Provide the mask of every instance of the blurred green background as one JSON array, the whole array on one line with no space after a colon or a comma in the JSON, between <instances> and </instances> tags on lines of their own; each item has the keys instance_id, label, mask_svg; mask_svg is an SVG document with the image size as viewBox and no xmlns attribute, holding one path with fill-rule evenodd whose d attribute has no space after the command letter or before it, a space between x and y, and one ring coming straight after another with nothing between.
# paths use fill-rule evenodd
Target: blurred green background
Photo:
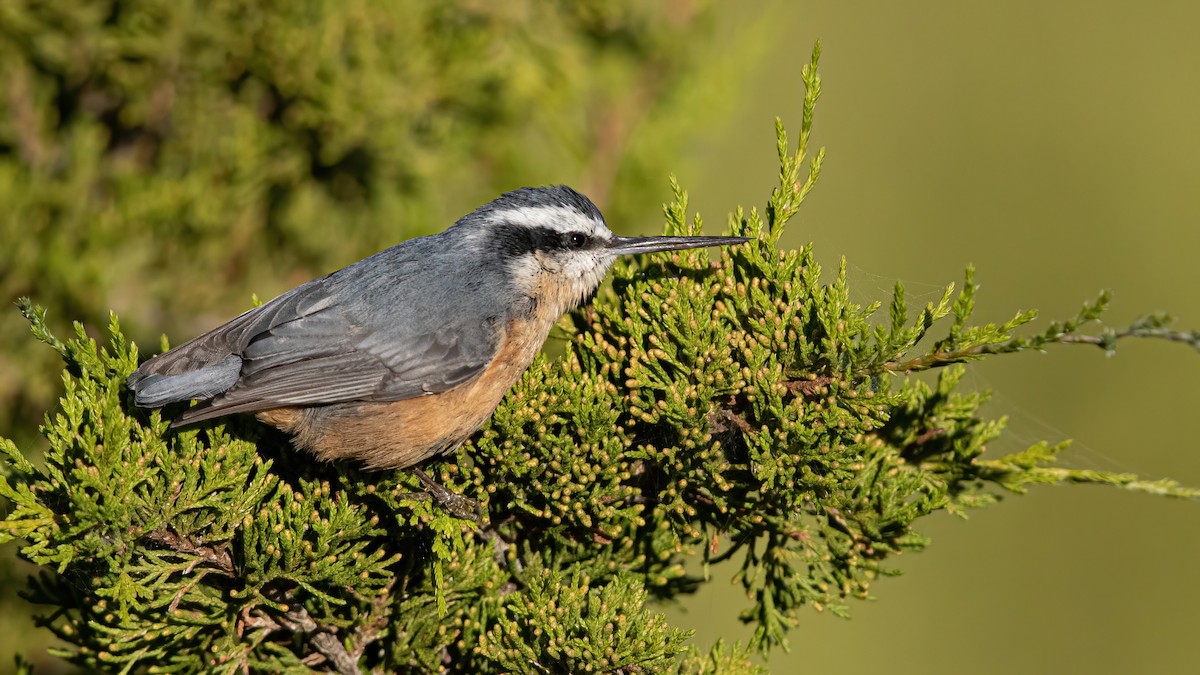
<instances>
[{"instance_id":1,"label":"blurred green background","mask_svg":"<svg viewBox=\"0 0 1200 675\"><path fill-rule=\"evenodd\" d=\"M1109 320L1121 326L1143 311L1168 310L1187 328L1200 327L1200 123L1200 42L1194 38L1200 7L1194 3L976 2L796 2L780 11L777 37L761 70L743 80L744 102L727 128L711 129L698 144L695 163L679 174L711 221L732 203L759 203L772 177L769 116L779 111L792 129L798 127L800 92L775 84L795 77L810 41L822 39L824 84L813 141L829 148L821 179L790 234L793 242L813 241L827 267L847 255L852 285L863 302L883 296L895 278L923 302L970 261L978 266L980 318L1002 320L1016 308L1037 307L1045 318L1066 317L1103 286L1116 293ZM904 576L875 584L876 602L854 605L852 621L809 613L793 633L791 654L770 661L773 672L1004 673L1196 673L1196 637L1200 630L1200 510L1197 505L1089 487L1035 490L960 520L940 514L920 528L935 540L927 552L898 561ZM1089 348L998 358L970 368L967 383L996 391L989 412L1011 416L1010 430L994 449L1015 450L1039 438L1076 440L1063 460L1072 467L1124 470L1200 484L1200 447L1196 435L1200 357L1184 347L1150 343L1126 345L1111 359ZM680 611L700 627L699 640L747 635L729 615L742 599L717 570L716 580Z\"/></svg>"},{"instance_id":2,"label":"blurred green background","mask_svg":"<svg viewBox=\"0 0 1200 675\"><path fill-rule=\"evenodd\" d=\"M816 38L822 39L824 85L813 143L829 148L820 182L788 236L794 245L812 240L827 268L846 255L853 290L863 303L885 297L899 278L917 305L934 297L971 262L978 266L980 319L1005 320L1018 308L1037 307L1047 319L1067 316L1104 286L1116 292L1109 321L1119 326L1148 311L1170 310L1184 327L1199 327L1200 111L1200 7L1189 3L776 2L705 12L704 3L674 0L662 3L456 3L439 12L420 2L352 5L348 30L306 16L311 32L275 30L267 17L290 13L285 3L215 3L233 19L266 26L249 44L229 44L225 57L265 82L296 83L299 106L258 110L285 122L269 134L207 99L186 99L194 49L91 61L78 82L181 83L107 126L131 132L101 201L124 205L99 214L58 194L36 203L41 177L70 174L71 161L38 159L39 147L6 146L35 169L0 172L0 202L21 205L0 219L8 252L0 256L0 290L64 300L51 317L100 325L112 306L144 345L160 332L182 339L244 307L251 291L268 296L403 237L436 229L497 192L521 184L571 182L599 197L617 231L654 230L668 172L675 172L714 233L734 205L762 205L775 179L772 118L780 114L793 132L799 128L799 70ZM772 672L1009 673L1195 673L1195 636L1200 626L1200 512L1196 504L1089 487L1035 490L960 520L940 515L918 527L935 541L927 552L895 561L905 574L875 584L876 602L852 604L852 621L810 612L792 634L792 652L770 658ZM1016 450L1040 439L1076 439L1064 462L1073 467L1128 471L1200 485L1195 423L1200 356L1176 344L1125 344L1113 359L1085 347L1003 357L970 368L967 383L996 391L988 412L1012 419L996 451ZM12 310L0 318L0 386L8 416L0 434L27 438L40 413L19 391L53 392L57 368L45 357L35 383L22 385L27 335ZM698 629L697 644L749 636L735 616L745 601L720 567L710 585L669 611L677 624ZM7 66L0 137L14 138L31 117L21 110L23 72L13 54L92 49L103 54L106 45L22 44L29 15L11 11L0 8L0 57ZM32 656L39 644L12 600L0 609L0 672L18 647ZM208 133L187 146L160 142L172 132L157 108L174 93L174 114L208 118ZM120 201L145 187L146 177L119 168L142 161L149 151L167 192L158 203ZM396 54L362 48L332 63L322 52L340 36L366 44L422 39ZM242 194L187 181L188 172L234 183L245 166L260 172ZM254 63L263 35L274 35L292 62ZM373 60L388 77L356 80L336 67ZM97 250L116 235L118 256L82 261L76 251ZM36 14L61 33L76 8ZM131 61L167 64L157 76L141 75ZM395 92L395 82L433 82L427 90ZM240 83L230 95L274 99ZM412 30L415 14L445 42ZM110 104L66 87L103 114ZM212 250L187 246L187 237L221 243ZM110 221L146 223L139 232L123 232ZM362 187L394 185L385 195Z\"/></svg>"}]
</instances>

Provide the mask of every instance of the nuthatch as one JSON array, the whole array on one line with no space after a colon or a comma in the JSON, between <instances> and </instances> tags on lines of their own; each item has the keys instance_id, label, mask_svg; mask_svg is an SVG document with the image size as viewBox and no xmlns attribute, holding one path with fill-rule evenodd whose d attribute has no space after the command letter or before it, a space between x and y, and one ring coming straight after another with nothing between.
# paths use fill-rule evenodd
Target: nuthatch
<instances>
[{"instance_id":1,"label":"nuthatch","mask_svg":"<svg viewBox=\"0 0 1200 675\"><path fill-rule=\"evenodd\" d=\"M475 210L441 233L412 239L293 289L180 346L146 361L127 379L138 406L152 408L179 401L201 400L172 422L177 426L237 413L255 412L257 418L292 435L294 444L326 460L355 459L372 468L401 468L455 449L480 428L538 352L555 321L594 292L617 255L736 244L747 240L741 237L619 237L612 234L591 200L566 186L516 189Z\"/></svg>"}]
</instances>

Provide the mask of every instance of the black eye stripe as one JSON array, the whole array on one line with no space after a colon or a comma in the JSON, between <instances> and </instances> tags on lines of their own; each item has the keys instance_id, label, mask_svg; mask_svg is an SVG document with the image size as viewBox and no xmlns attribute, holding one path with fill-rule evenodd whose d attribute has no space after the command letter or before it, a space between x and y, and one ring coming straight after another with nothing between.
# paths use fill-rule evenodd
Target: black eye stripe
<instances>
[{"instance_id":1,"label":"black eye stripe","mask_svg":"<svg viewBox=\"0 0 1200 675\"><path fill-rule=\"evenodd\" d=\"M531 228L509 223L493 228L497 250L511 256L517 256L536 251L554 251L577 250L587 248L592 242L592 237L580 232L561 232L550 228L538 227Z\"/></svg>"},{"instance_id":2,"label":"black eye stripe","mask_svg":"<svg viewBox=\"0 0 1200 675\"><path fill-rule=\"evenodd\" d=\"M578 232L561 232L547 228L534 228L535 238L538 249L546 251L581 249L588 243L589 239L585 234Z\"/></svg>"}]
</instances>

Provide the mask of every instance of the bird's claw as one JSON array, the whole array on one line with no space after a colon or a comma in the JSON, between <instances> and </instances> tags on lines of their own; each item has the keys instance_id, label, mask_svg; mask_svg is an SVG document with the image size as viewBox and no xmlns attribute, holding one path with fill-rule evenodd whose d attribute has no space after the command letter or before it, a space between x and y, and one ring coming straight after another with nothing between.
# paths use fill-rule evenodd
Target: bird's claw
<instances>
[{"instance_id":1,"label":"bird's claw","mask_svg":"<svg viewBox=\"0 0 1200 675\"><path fill-rule=\"evenodd\" d=\"M453 492L435 481L420 469L412 468L413 473L418 477L425 486L427 493L449 513L458 518L472 521L478 525L482 520L482 509L479 502L463 495Z\"/></svg>"}]
</instances>

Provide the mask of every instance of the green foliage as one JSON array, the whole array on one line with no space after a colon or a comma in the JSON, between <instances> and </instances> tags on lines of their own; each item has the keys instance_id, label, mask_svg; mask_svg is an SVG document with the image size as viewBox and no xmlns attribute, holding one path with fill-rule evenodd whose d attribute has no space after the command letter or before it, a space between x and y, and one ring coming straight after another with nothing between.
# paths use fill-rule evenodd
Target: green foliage
<instances>
[{"instance_id":1,"label":"green foliage","mask_svg":"<svg viewBox=\"0 0 1200 675\"><path fill-rule=\"evenodd\" d=\"M162 412L136 410L123 383L139 358L113 318L102 348L77 325L75 338L59 342L46 327L44 313L27 302L22 307L36 334L66 360L65 395L42 429L50 446L43 468L32 466L10 441L2 442L8 465L0 491L14 506L0 527L0 540L21 539L21 555L45 568L28 597L51 608L42 621L68 644L61 655L85 667L106 671L377 672L758 672L747 656L783 645L803 606L846 613L848 600L866 597L892 555L928 544L914 527L921 516L989 504L1001 490L1021 492L1030 484L1096 482L1172 496L1198 496L1174 483L1056 466L1060 445L1038 444L1008 456L984 457L1005 423L979 415L987 393L961 390L964 362L1061 343L1096 344L1110 351L1122 337L1147 336L1196 343L1196 334L1171 331L1160 316L1093 336L1079 331L1099 318L1107 298L1085 306L1078 316L1026 337L1015 332L1035 317L1026 311L1002 325L970 323L977 290L970 270L963 288L911 315L898 285L887 310L851 303L844 268L825 281L809 247L781 251L777 239L819 177L823 151L809 159L807 146L820 84L815 53L803 76L807 94L799 144L794 151L778 124L780 182L764 211L734 212L727 229L755 240L712 256L703 250L659 254L616 265L612 287L561 323L566 353L536 361L482 430L450 461L427 466L445 486L481 503L482 523L457 519L431 502L410 472L362 473L352 466L317 464L291 450L286 439L243 418L172 432ZM687 574L685 562L694 556L706 563L740 560L736 578L749 596L741 617L757 628L752 643L697 652L646 601L677 596L708 580ZM687 195L675 185L675 201L665 209L668 233L698 233L702 222L687 219ZM936 383L910 374L939 367Z\"/></svg>"},{"instance_id":2,"label":"green foliage","mask_svg":"<svg viewBox=\"0 0 1200 675\"><path fill-rule=\"evenodd\" d=\"M479 651L506 672L611 672L618 669L659 671L670 664L670 659L682 651L687 634L667 626L661 616L643 614L640 610L645 601L644 583L638 577L618 574L605 584L592 588L589 579L576 568L569 576L556 569L544 569L535 564L527 569L529 583L523 599L505 605L496 623L480 641Z\"/></svg>"}]
</instances>

